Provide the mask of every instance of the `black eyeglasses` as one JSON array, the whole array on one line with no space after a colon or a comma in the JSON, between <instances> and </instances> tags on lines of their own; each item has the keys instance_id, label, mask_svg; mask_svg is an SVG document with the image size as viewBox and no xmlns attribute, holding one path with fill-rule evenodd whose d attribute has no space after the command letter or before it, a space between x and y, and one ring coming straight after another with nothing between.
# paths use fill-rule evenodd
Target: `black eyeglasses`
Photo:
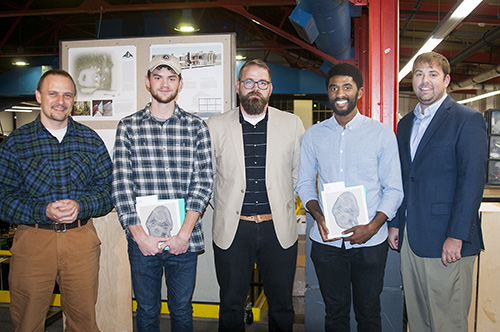
<instances>
[{"instance_id":1,"label":"black eyeglasses","mask_svg":"<svg viewBox=\"0 0 500 332\"><path fill-rule=\"evenodd\" d=\"M241 81L246 89L253 89L256 83L260 90L267 90L269 86L270 82L264 80L256 81L249 79Z\"/></svg>"}]
</instances>

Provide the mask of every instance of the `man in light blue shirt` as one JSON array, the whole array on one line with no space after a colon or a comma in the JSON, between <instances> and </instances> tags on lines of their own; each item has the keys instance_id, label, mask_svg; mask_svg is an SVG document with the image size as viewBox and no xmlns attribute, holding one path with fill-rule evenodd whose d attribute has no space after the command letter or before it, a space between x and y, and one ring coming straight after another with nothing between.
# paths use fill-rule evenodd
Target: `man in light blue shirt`
<instances>
[{"instance_id":1,"label":"man in light blue shirt","mask_svg":"<svg viewBox=\"0 0 500 332\"><path fill-rule=\"evenodd\" d=\"M316 221L309 234L312 240L311 257L313 261L326 308L325 331L350 331L351 285L354 308L359 331L381 331L380 300L388 248L387 240L388 234L386 221L394 217L403 197L399 157L396 139L394 134L389 127L360 114L357 109L357 101L363 96L363 80L361 72L354 66L343 63L332 67L326 77L327 94L335 115L323 122L308 128L303 138L300 161L298 191L300 198ZM325 184L344 181L346 187L365 185L369 223L365 225L356 225L344 231L345 237L328 239L329 230L326 225L321 200L316 193L322 191ZM319 181L316 188L316 177Z\"/></svg>"}]
</instances>

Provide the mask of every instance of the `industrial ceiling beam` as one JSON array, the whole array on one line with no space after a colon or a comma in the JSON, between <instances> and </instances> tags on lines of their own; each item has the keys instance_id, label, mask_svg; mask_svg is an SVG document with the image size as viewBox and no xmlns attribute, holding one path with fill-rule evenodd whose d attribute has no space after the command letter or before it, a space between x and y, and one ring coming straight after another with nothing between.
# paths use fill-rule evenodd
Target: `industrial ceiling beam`
<instances>
[{"instance_id":1,"label":"industrial ceiling beam","mask_svg":"<svg viewBox=\"0 0 500 332\"><path fill-rule=\"evenodd\" d=\"M258 17L248 12L243 6L237 5L229 5L223 7L227 9L235 12L251 20L255 23L260 25L273 32L288 40L317 55L332 63L338 63L339 61L330 55L320 50L304 41L281 29L280 29ZM350 62L348 61L342 61L345 62Z\"/></svg>"},{"instance_id":2,"label":"industrial ceiling beam","mask_svg":"<svg viewBox=\"0 0 500 332\"><path fill-rule=\"evenodd\" d=\"M440 13L441 17L444 17L453 7L457 3L454 1L447 2L441 1L424 1L419 7L417 12L420 13L425 12L430 13L434 13L435 20L438 12ZM475 15L481 15L490 16L496 14L496 10L492 13L492 8L497 8L498 4L488 3L488 1L484 1L483 6L479 6L474 12ZM413 11L415 5L415 1L399 1L399 9L401 13L408 13Z\"/></svg>"},{"instance_id":3,"label":"industrial ceiling beam","mask_svg":"<svg viewBox=\"0 0 500 332\"><path fill-rule=\"evenodd\" d=\"M298 63L305 68L323 77L325 77L325 73L324 73L320 70L311 66L298 58L293 56L290 54L282 50L276 50L274 51L280 54L290 60Z\"/></svg>"},{"instance_id":4,"label":"industrial ceiling beam","mask_svg":"<svg viewBox=\"0 0 500 332\"><path fill-rule=\"evenodd\" d=\"M181 2L163 3L143 4L111 5L102 0L87 0L78 7L74 7L42 9L0 11L0 17L20 17L31 16L54 15L81 14L95 14L102 13L117 12L146 11L173 9L215 8L229 6L260 6L264 7L269 6L294 5L296 4L294 0L250 0L246 1L232 0L201 1L197 2Z\"/></svg>"},{"instance_id":5,"label":"industrial ceiling beam","mask_svg":"<svg viewBox=\"0 0 500 332\"><path fill-rule=\"evenodd\" d=\"M21 17L17 17L13 23L9 28L9 29L5 34L3 38L0 42L0 52L1 54L1 50L8 40L15 29L18 25L21 20ZM24 9L28 9L31 5L33 1L34 0L30 0L25 4Z\"/></svg>"},{"instance_id":6,"label":"industrial ceiling beam","mask_svg":"<svg viewBox=\"0 0 500 332\"><path fill-rule=\"evenodd\" d=\"M468 63L489 64L497 62L500 62L500 53L494 53L478 52L468 57L466 61L463 61L463 63ZM415 54L416 48L400 47L400 58L407 58L411 57ZM446 53L446 57L450 58L459 53L460 52L451 50L442 53Z\"/></svg>"}]
</instances>

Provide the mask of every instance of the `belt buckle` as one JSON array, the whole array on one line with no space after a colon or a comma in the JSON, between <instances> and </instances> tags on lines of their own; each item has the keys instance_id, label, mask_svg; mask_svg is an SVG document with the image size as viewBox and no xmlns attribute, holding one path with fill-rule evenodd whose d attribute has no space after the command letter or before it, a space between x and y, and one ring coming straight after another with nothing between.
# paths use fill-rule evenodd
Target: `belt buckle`
<instances>
[{"instance_id":1,"label":"belt buckle","mask_svg":"<svg viewBox=\"0 0 500 332\"><path fill-rule=\"evenodd\" d=\"M65 232L66 232L67 228L66 230L66 224L64 223L53 223L53 228L56 233Z\"/></svg>"}]
</instances>

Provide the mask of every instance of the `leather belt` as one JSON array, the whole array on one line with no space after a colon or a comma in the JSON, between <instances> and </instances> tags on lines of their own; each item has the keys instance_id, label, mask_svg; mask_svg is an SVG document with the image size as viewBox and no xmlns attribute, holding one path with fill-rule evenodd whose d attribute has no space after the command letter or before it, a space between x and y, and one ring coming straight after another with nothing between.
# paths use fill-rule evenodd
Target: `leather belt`
<instances>
[{"instance_id":1,"label":"leather belt","mask_svg":"<svg viewBox=\"0 0 500 332\"><path fill-rule=\"evenodd\" d=\"M245 216L240 216L240 220L249 221L257 223L260 223L266 221L272 220L272 214L261 214L263 215Z\"/></svg>"},{"instance_id":2,"label":"leather belt","mask_svg":"<svg viewBox=\"0 0 500 332\"><path fill-rule=\"evenodd\" d=\"M79 227L86 225L89 219L90 218L87 219L77 220L72 223L61 223L43 224L39 223L35 224L24 224L24 225L37 228L44 229L53 230L56 232L66 232L66 229L67 230Z\"/></svg>"}]
</instances>

